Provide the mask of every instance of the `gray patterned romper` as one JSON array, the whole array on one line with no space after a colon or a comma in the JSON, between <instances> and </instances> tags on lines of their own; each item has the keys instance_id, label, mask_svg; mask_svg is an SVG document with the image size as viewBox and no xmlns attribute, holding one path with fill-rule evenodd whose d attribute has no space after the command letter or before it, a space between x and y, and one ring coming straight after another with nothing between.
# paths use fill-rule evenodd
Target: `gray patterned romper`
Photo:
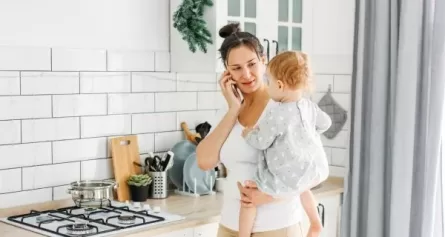
<instances>
[{"instance_id":1,"label":"gray patterned romper","mask_svg":"<svg viewBox=\"0 0 445 237\"><path fill-rule=\"evenodd\" d=\"M303 98L296 102L280 103L269 110L254 129L245 138L247 143L256 148L262 150L254 180L257 184L260 190L273 196L278 196L295 195L307 190L317 185L328 177L329 169L327 158L319 135L328 129L332 123L331 118L314 103L308 99Z\"/></svg>"}]
</instances>

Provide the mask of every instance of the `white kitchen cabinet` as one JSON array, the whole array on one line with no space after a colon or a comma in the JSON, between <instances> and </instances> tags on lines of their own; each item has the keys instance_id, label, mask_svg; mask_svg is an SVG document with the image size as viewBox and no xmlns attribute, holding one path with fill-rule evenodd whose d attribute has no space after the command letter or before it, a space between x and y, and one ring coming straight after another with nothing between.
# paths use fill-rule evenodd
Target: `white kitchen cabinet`
<instances>
[{"instance_id":1,"label":"white kitchen cabinet","mask_svg":"<svg viewBox=\"0 0 445 237\"><path fill-rule=\"evenodd\" d=\"M211 223L205 225L199 226L194 229L194 233L193 237L216 237L217 235L219 223Z\"/></svg>"},{"instance_id":2,"label":"white kitchen cabinet","mask_svg":"<svg viewBox=\"0 0 445 237\"><path fill-rule=\"evenodd\" d=\"M320 237L339 237L339 226L341 214L341 194L330 196L320 198L316 198L319 204L318 209L319 207L319 213L322 220L323 230ZM305 213L302 222L303 234L306 234L310 225L309 220ZM323 210L324 212L324 218L323 215Z\"/></svg>"},{"instance_id":3,"label":"white kitchen cabinet","mask_svg":"<svg viewBox=\"0 0 445 237\"><path fill-rule=\"evenodd\" d=\"M188 228L186 229L180 230L163 234L155 236L156 237L194 237L194 229L192 228Z\"/></svg>"},{"instance_id":4,"label":"white kitchen cabinet","mask_svg":"<svg viewBox=\"0 0 445 237\"><path fill-rule=\"evenodd\" d=\"M266 55L270 59L278 52L289 49L296 50L303 50L309 54L312 50L312 7L311 0L219 0L213 2L214 6L206 8L204 16L208 28L212 35L213 44L209 45L207 53L199 51L194 53L190 51L187 42L184 41L178 31L172 26L170 32L171 70L175 72L224 72L224 66L221 61L219 52L218 50L223 40L218 33L220 28L230 22L239 22L242 30L247 31L257 36L264 47ZM182 0L171 0L171 18Z\"/></svg>"}]
</instances>

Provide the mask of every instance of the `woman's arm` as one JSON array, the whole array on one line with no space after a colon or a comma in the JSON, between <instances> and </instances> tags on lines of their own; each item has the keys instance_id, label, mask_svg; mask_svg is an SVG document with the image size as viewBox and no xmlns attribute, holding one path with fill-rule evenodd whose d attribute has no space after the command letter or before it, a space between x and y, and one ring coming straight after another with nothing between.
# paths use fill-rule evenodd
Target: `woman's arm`
<instances>
[{"instance_id":1,"label":"woman's arm","mask_svg":"<svg viewBox=\"0 0 445 237\"><path fill-rule=\"evenodd\" d=\"M239 113L237 109L229 109L228 111L219 123L212 132L205 137L198 145L196 151L198 166L203 170L209 170L215 167L218 163L220 150L223 144L230 133L237 119Z\"/></svg>"},{"instance_id":2,"label":"woman's arm","mask_svg":"<svg viewBox=\"0 0 445 237\"><path fill-rule=\"evenodd\" d=\"M229 72L225 71L221 76L219 82L221 89L221 91L228 104L228 111L212 132L205 137L198 145L196 150L197 162L200 169L205 170L209 170L215 167L219 160L219 156L220 150L222 146L236 122L239 112L241 108L241 101L240 92L235 88L236 83L232 78Z\"/></svg>"}]
</instances>

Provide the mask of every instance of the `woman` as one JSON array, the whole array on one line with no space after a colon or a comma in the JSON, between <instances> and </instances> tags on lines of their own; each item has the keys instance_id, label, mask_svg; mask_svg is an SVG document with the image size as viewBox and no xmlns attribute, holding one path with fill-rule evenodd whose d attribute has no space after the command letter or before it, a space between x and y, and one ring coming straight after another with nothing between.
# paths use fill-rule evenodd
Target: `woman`
<instances>
[{"instance_id":1,"label":"woman","mask_svg":"<svg viewBox=\"0 0 445 237\"><path fill-rule=\"evenodd\" d=\"M228 107L218 124L213 126L212 131L199 144L196 151L198 163L201 169L206 170L212 169L221 161L227 169L227 181L224 188L224 200L218 237L237 237L239 226L239 211L241 205L257 205L257 215L252 232L254 237L289 237L302 236L301 229L299 223L302 217L302 208L299 196L284 200L275 200L269 196L248 185L244 187L238 183L238 180L251 180L256 169L259 151L248 145L241 136L244 127L254 127L268 109L277 104L269 98L266 85L263 81L263 75L265 71L265 59L263 55L263 48L258 39L250 33L240 31L237 24L229 24L221 29L219 35L225 39L220 48L221 56L227 71L222 75L219 82L223 94L227 102ZM317 218L315 208L308 213L311 220ZM243 194L240 201L240 192Z\"/></svg>"}]
</instances>

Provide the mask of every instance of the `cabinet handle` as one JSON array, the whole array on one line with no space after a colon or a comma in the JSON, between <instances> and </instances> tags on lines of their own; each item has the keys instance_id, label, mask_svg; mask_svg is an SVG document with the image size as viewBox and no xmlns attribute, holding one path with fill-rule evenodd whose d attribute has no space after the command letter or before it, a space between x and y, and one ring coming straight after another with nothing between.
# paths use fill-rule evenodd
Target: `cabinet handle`
<instances>
[{"instance_id":1,"label":"cabinet handle","mask_svg":"<svg viewBox=\"0 0 445 237\"><path fill-rule=\"evenodd\" d=\"M270 56L270 49L269 45L270 43L268 39L264 39L265 42L267 42L266 51L267 58L267 62L269 62Z\"/></svg>"},{"instance_id":2,"label":"cabinet handle","mask_svg":"<svg viewBox=\"0 0 445 237\"><path fill-rule=\"evenodd\" d=\"M278 55L279 51L279 45L278 41L274 40L272 40L272 43L276 43L276 55Z\"/></svg>"},{"instance_id":3,"label":"cabinet handle","mask_svg":"<svg viewBox=\"0 0 445 237\"><path fill-rule=\"evenodd\" d=\"M320 203L317 207L318 213L321 219L322 225L324 228L325 213L325 209L324 205Z\"/></svg>"}]
</instances>

